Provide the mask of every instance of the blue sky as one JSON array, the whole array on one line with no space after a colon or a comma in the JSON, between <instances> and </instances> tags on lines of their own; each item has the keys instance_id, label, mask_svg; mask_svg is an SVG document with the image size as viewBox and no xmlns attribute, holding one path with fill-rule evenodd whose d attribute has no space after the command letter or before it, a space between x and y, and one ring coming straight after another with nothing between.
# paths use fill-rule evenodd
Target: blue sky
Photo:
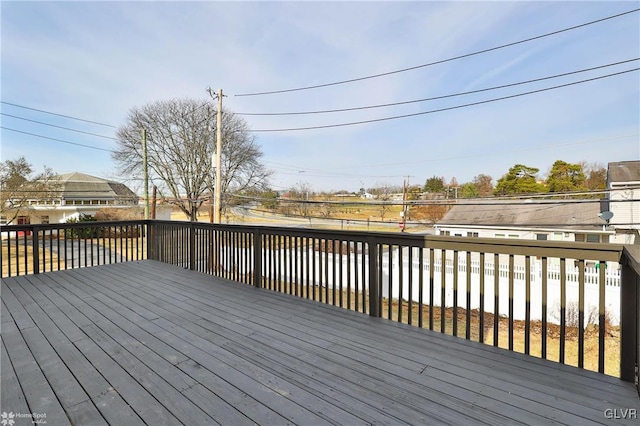
<instances>
[{"instance_id":1,"label":"blue sky","mask_svg":"<svg viewBox=\"0 0 640 426\"><path fill-rule=\"evenodd\" d=\"M117 126L122 125L130 108L159 100L181 97L209 100L206 87L225 90L224 106L237 113L306 111L356 107L433 97L513 83L640 57L640 12L496 51L389 76L318 89L270 95L241 97L235 95L308 86L382 73L441 60L555 31L637 8L638 2L23 2L1 2L2 40L2 101ZM403 175L420 184L433 175L465 182L482 173L498 178L517 162L539 168L543 177L555 160L601 162L640 159L640 72L635 72L541 93L471 107L370 124L304 131L256 133L267 167L275 171L271 186L280 190L304 181L317 190L355 190L380 184L402 185ZM525 92L640 67L640 60L622 65L547 81L459 97L370 110L300 116L245 116L252 129L276 129L324 125L374 119L439 109ZM25 156L38 170L47 165L60 173L75 171L121 180L109 152L76 146L2 129L1 160ZM109 150L116 146L113 140L29 122L10 115L114 138L116 129L2 104L2 127Z\"/></svg>"}]
</instances>

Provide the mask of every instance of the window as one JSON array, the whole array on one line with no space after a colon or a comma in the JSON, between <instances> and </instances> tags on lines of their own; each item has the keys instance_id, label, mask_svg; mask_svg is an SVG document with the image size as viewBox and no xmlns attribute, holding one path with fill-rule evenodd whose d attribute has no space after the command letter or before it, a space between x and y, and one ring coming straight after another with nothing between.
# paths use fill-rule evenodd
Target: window
<instances>
[{"instance_id":1,"label":"window","mask_svg":"<svg viewBox=\"0 0 640 426\"><path fill-rule=\"evenodd\" d=\"M47 215L39 217L42 224L48 224L50 223L49 219L50 220L48 215Z\"/></svg>"},{"instance_id":2,"label":"window","mask_svg":"<svg viewBox=\"0 0 640 426\"><path fill-rule=\"evenodd\" d=\"M493 235L495 236L493 237L498 238L505 238L505 234L501 234L497 233Z\"/></svg>"},{"instance_id":3,"label":"window","mask_svg":"<svg viewBox=\"0 0 640 426\"><path fill-rule=\"evenodd\" d=\"M546 234L536 234L536 239L539 240L546 240L548 239L548 235Z\"/></svg>"},{"instance_id":4,"label":"window","mask_svg":"<svg viewBox=\"0 0 640 426\"><path fill-rule=\"evenodd\" d=\"M467 232L467 237L479 237L479 233L477 232Z\"/></svg>"},{"instance_id":5,"label":"window","mask_svg":"<svg viewBox=\"0 0 640 426\"><path fill-rule=\"evenodd\" d=\"M510 234L509 233L508 238L513 238L518 239L519 237L519 235L517 234Z\"/></svg>"},{"instance_id":6,"label":"window","mask_svg":"<svg viewBox=\"0 0 640 426\"><path fill-rule=\"evenodd\" d=\"M588 242L595 243L599 243L600 241L600 235L596 234L587 234L586 237L586 241Z\"/></svg>"},{"instance_id":7,"label":"window","mask_svg":"<svg viewBox=\"0 0 640 426\"><path fill-rule=\"evenodd\" d=\"M7 225L7 217L5 216L0 216L0 225Z\"/></svg>"},{"instance_id":8,"label":"window","mask_svg":"<svg viewBox=\"0 0 640 426\"><path fill-rule=\"evenodd\" d=\"M440 234L440 235L449 236L450 236L450 231L442 231L441 229Z\"/></svg>"}]
</instances>

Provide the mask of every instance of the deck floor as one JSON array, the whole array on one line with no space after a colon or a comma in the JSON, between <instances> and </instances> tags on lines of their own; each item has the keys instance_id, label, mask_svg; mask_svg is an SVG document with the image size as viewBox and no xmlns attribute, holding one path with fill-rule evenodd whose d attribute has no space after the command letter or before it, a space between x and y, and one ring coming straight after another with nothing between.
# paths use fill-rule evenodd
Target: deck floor
<instances>
[{"instance_id":1,"label":"deck floor","mask_svg":"<svg viewBox=\"0 0 640 426\"><path fill-rule=\"evenodd\" d=\"M48 425L85 424L285 425L432 424L541 424L638 423L637 419L609 419L640 410L640 401L634 387L617 379L314 302L227 281L153 261L140 261L4 279L2 283L1 412L14 413L15 426L34 423L25 413L34 413Z\"/></svg>"}]
</instances>

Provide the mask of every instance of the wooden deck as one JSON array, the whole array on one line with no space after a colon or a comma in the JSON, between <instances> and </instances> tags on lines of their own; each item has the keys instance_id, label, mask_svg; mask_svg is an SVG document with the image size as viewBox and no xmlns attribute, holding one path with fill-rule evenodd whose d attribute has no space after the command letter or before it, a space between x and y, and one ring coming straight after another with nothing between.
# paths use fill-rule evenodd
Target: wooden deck
<instances>
[{"instance_id":1,"label":"wooden deck","mask_svg":"<svg viewBox=\"0 0 640 426\"><path fill-rule=\"evenodd\" d=\"M333 307L224 280L152 261L142 261L11 278L2 281L1 412L43 414L47 425L78 424L183 424L190 425L295 424L308 425L407 424L560 424L619 423L637 424L638 419L608 419L640 411L640 400L632 384L605 376ZM32 418L15 417L15 425L32 424Z\"/></svg>"}]
</instances>

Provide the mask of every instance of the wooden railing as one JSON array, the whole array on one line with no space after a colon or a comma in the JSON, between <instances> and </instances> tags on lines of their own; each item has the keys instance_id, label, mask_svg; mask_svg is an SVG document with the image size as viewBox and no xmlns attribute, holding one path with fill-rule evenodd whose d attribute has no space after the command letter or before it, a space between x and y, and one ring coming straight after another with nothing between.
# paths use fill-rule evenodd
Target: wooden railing
<instances>
[{"instance_id":1,"label":"wooden railing","mask_svg":"<svg viewBox=\"0 0 640 426\"><path fill-rule=\"evenodd\" d=\"M117 222L89 222L62 224L16 225L4 226L0 229L1 243L0 259L2 278L33 273L37 273L116 263L146 258L146 234L147 224L142 221L119 221Z\"/></svg>"},{"instance_id":2,"label":"wooden railing","mask_svg":"<svg viewBox=\"0 0 640 426\"><path fill-rule=\"evenodd\" d=\"M631 247L609 244L495 239L251 226L165 221L131 221L121 222L10 226L2 228L2 277L142 259L152 259L227 279L425 328L559 362L618 376L627 381L637 382L640 347L638 308L640 304L640 254Z\"/></svg>"}]
</instances>

